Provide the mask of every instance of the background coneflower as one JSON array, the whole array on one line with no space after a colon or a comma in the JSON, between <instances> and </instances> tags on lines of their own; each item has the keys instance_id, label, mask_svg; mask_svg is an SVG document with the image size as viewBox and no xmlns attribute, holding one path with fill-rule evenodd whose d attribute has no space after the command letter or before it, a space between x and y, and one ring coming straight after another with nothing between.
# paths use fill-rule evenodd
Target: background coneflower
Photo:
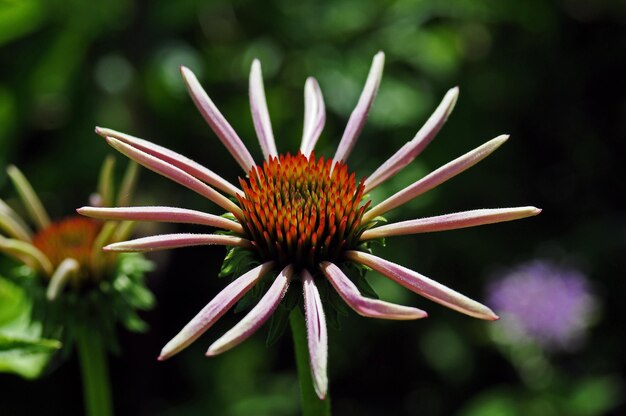
<instances>
[{"instance_id":1,"label":"background coneflower","mask_svg":"<svg viewBox=\"0 0 626 416\"><path fill-rule=\"evenodd\" d=\"M144 274L152 268L151 263L138 254L101 253L104 245L128 238L133 227L132 222L102 222L75 215L57 220L52 220L28 180L16 166L10 166L7 171L17 191L24 209L35 228L35 232L18 213L0 199L0 251L20 263L7 273L13 282L24 288L32 306L30 324L41 325L41 336L58 339L62 342L61 352L65 358L75 344L80 359L87 414L107 416L112 413L106 354L108 350L117 351L116 327L119 322L131 331L144 331L147 327L136 311L152 308L154 302L152 294L144 285ZM116 196L113 191L114 185L113 175L114 159L110 157L103 163L97 193L91 195L90 202L103 206L129 203L135 185L138 168L134 163L129 164Z\"/></svg>"}]
</instances>

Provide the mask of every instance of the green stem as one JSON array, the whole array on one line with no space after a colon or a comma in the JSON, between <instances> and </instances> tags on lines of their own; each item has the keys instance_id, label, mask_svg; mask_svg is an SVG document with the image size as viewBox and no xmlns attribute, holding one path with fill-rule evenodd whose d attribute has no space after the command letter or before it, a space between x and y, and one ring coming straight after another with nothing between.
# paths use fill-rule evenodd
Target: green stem
<instances>
[{"instance_id":1,"label":"green stem","mask_svg":"<svg viewBox=\"0 0 626 416\"><path fill-rule=\"evenodd\" d=\"M91 416L109 416L113 415L106 352L99 336L90 328L86 326L81 326L77 332L77 348L79 357L82 376L83 387L86 415Z\"/></svg>"},{"instance_id":2,"label":"green stem","mask_svg":"<svg viewBox=\"0 0 626 416\"><path fill-rule=\"evenodd\" d=\"M301 408L303 416L319 416L330 415L330 397L329 393L323 401L319 399L314 389L311 374L305 321L299 306L292 310L289 317L291 330L294 342L296 361L300 386Z\"/></svg>"}]
</instances>

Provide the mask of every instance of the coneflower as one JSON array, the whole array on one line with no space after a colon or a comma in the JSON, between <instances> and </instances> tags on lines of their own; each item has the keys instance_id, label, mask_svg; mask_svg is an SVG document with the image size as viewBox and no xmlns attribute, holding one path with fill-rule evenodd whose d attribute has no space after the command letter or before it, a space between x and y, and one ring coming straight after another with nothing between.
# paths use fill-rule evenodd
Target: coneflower
<instances>
[{"instance_id":1,"label":"coneflower","mask_svg":"<svg viewBox=\"0 0 626 416\"><path fill-rule=\"evenodd\" d=\"M375 204L363 197L405 167L428 145L445 122L457 99L458 88L450 89L433 114L415 136L368 177L358 180L346 162L366 119L379 86L383 70L384 54L380 51L374 58L365 86L332 159L314 156L313 150L325 123L325 106L318 83L313 77L306 80L303 136L299 151L292 155L277 152L265 96L259 60L253 62L250 74L250 102L252 117L265 160L257 164L238 135L222 115L189 69L181 66L181 72L192 99L204 118L244 171L238 187L205 167L179 154L145 140L104 128L95 129L113 147L138 163L200 194L221 207L228 215L219 215L173 207L127 207L113 208L83 207L77 211L89 217L112 220L164 221L199 224L223 230L217 233L157 235L108 245L106 251L148 251L198 245L230 245L229 257L242 253L255 259L258 265L239 276L216 296L163 348L159 360L167 359L192 343L267 275L275 276L266 292L242 320L209 347L206 355L213 356L234 347L254 333L274 312L292 284L301 290L305 314L313 387L321 400L327 395L327 332L324 310L329 305L320 297L319 285L328 282L345 302L359 314L368 317L403 320L425 318L427 313L417 308L398 305L364 296L356 283L346 275L345 268L351 264L372 269L419 294L453 309L480 319L494 320L498 317L487 307L412 270L371 254L371 240L400 235L447 230L518 219L538 214L540 210L533 207L475 210L381 225L381 216L424 193L472 166L490 154L508 139L500 136L454 160L379 203Z\"/></svg>"},{"instance_id":2,"label":"coneflower","mask_svg":"<svg viewBox=\"0 0 626 416\"><path fill-rule=\"evenodd\" d=\"M112 415L107 363L107 349L117 349L116 324L120 323L131 331L144 331L147 327L136 311L148 309L154 304L153 296L144 285L143 277L152 266L141 254L102 253L104 245L127 239L132 229L132 223L114 221L102 222L76 215L55 220L51 219L29 181L17 167L11 165L7 170L30 221L25 220L8 204L0 200L0 252L14 258L21 266L13 268L6 273L16 283L24 288L32 307L30 322L41 324L43 336L58 338L62 341L61 353L66 357L76 344L81 366L87 415ZM110 157L103 163L97 192L89 200L98 205L128 204L136 180L138 165L130 163L116 197L113 191L113 175L114 159Z\"/></svg>"}]
</instances>

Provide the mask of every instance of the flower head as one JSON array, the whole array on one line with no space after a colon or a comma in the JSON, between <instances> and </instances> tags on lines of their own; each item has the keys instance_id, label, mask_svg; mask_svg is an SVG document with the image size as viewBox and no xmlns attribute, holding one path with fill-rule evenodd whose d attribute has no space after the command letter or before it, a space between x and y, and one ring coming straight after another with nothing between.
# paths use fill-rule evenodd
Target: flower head
<instances>
[{"instance_id":1,"label":"flower head","mask_svg":"<svg viewBox=\"0 0 626 416\"><path fill-rule=\"evenodd\" d=\"M27 267L10 273L16 282L26 288L34 305L32 320L44 323L44 331L51 336L59 336L59 330L63 328L64 346L73 342L73 331L67 328L73 325L96 325L104 343L115 345L112 322L119 320L131 330L142 330L146 324L135 314L135 309L148 309L153 303L152 295L143 285L143 275L152 265L140 255L120 255L116 253L101 253L104 245L128 239L133 226L132 222L102 222L76 215L55 220L51 219L30 183L17 167L11 166L6 170L16 189L29 220L22 219L13 208L0 199L0 251ZM113 178L114 158L107 158L103 164L97 193L91 196L91 201L99 205L127 204L135 184L139 165L131 163L126 172L117 196L113 196ZM28 225L30 221L34 226L34 230Z\"/></svg>"},{"instance_id":2,"label":"flower head","mask_svg":"<svg viewBox=\"0 0 626 416\"><path fill-rule=\"evenodd\" d=\"M346 275L345 267L351 264L372 269L425 297L472 316L492 320L498 318L490 309L420 274L370 253L370 241L388 236L454 229L516 219L538 214L540 210L533 207L476 210L381 225L380 216L440 184L475 164L499 147L508 137L501 136L454 160L375 206L364 196L410 163L429 143L445 122L457 99L458 88L451 89L425 125L414 137L366 179L358 180L348 167L346 161L364 124L380 83L385 55L381 52L375 56L362 93L350 118L333 159L316 158L313 151L325 123L325 106L318 82L312 78L307 79L305 87L303 138L297 154L278 154L268 113L259 61L253 61L250 76L250 103L253 122L265 160L257 164L235 131L218 110L189 69L182 67L181 72L193 100L208 124L242 168L244 175L239 180L240 189L208 169L172 151L147 141L108 129L96 128L97 132L112 146L140 164L202 195L229 213L226 217L173 207L102 208L85 207L78 210L81 214L100 219L168 221L201 224L228 231L224 233L159 235L108 245L105 249L111 251L144 251L207 244L231 245L227 260L243 255L252 257L258 265L239 276L202 309L162 350L160 359L169 358L187 346L213 325L221 316L267 275L276 275L261 299L239 323L209 347L207 355L216 355L233 347L254 333L275 311L291 284L300 289L306 316L310 361L315 389L321 399L326 395L327 336L324 309L330 306L320 298L319 285L329 283L349 306L363 316L390 319L418 319L427 316L425 311L363 296L357 284Z\"/></svg>"},{"instance_id":3,"label":"flower head","mask_svg":"<svg viewBox=\"0 0 626 416\"><path fill-rule=\"evenodd\" d=\"M531 342L547 350L571 350L583 341L586 329L590 326L597 306L597 302L591 291L587 278L579 270L561 266L551 262L538 260L519 265L506 272L501 278L493 282L488 289L488 300L499 313L502 319L494 329L497 339L510 344L523 344Z\"/></svg>"}]
</instances>

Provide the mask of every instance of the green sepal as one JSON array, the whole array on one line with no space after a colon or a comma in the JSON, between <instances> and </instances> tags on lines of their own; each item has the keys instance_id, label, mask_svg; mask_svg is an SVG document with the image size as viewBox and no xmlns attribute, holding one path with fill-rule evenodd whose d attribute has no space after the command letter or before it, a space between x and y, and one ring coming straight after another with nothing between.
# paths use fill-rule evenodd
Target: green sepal
<instances>
[{"instance_id":1,"label":"green sepal","mask_svg":"<svg viewBox=\"0 0 626 416\"><path fill-rule=\"evenodd\" d=\"M238 277L260 264L252 251L248 249L240 247L232 247L228 249L227 254L221 266L218 276L219 278L230 276L232 275Z\"/></svg>"}]
</instances>

